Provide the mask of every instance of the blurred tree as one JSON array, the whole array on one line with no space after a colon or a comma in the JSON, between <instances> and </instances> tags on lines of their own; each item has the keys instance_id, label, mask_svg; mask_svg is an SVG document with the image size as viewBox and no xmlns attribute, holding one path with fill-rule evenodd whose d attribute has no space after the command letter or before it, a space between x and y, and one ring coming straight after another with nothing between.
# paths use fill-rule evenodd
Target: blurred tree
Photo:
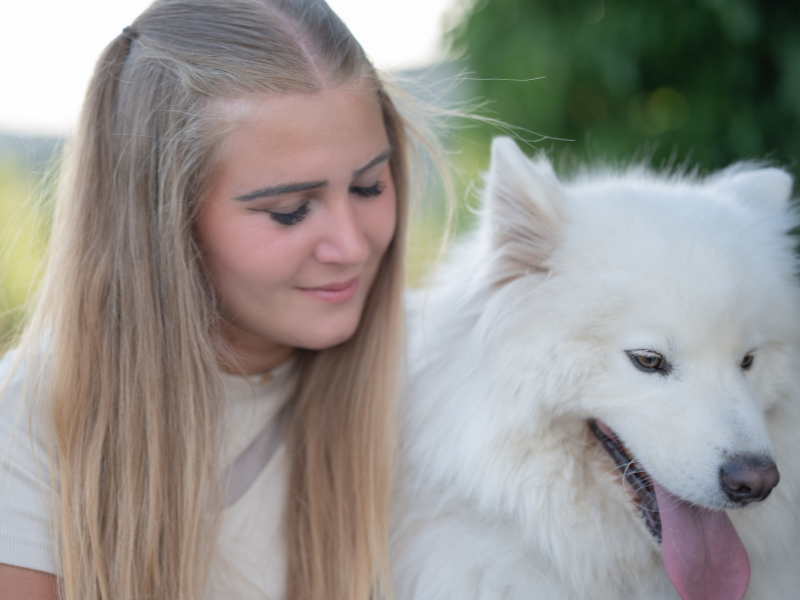
<instances>
[{"instance_id":1,"label":"blurred tree","mask_svg":"<svg viewBox=\"0 0 800 600\"><path fill-rule=\"evenodd\" d=\"M51 180L30 172L27 167L9 157L0 156L0 357L19 331L24 322L29 298L38 286L40 267L44 254L50 228L52 206L50 199L52 188Z\"/></svg>"},{"instance_id":2,"label":"blurred tree","mask_svg":"<svg viewBox=\"0 0 800 600\"><path fill-rule=\"evenodd\" d=\"M503 121L552 137L571 139L575 142L549 142L558 154L564 149L577 157L610 156L627 160L646 157L657 165L670 158L710 169L741 159L771 159L799 173L797 162L800 152L800 1L779 0L479 0L469 5L446 35L452 56L466 61L476 80L477 95L492 101L489 108ZM537 78L543 79L527 82L497 81ZM489 137L487 127L478 136Z\"/></svg>"}]
</instances>

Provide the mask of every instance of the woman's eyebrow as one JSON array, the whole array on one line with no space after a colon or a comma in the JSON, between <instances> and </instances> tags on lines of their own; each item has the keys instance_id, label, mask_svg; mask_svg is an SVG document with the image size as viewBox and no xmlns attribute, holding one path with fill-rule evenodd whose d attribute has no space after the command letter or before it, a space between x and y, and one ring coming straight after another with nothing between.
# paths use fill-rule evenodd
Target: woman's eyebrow
<instances>
[{"instance_id":1,"label":"woman's eyebrow","mask_svg":"<svg viewBox=\"0 0 800 600\"><path fill-rule=\"evenodd\" d=\"M363 167L353 172L353 177L357 177L361 175L376 165L381 163L389 159L391 155L391 149L388 149L382 153L375 158Z\"/></svg>"},{"instance_id":2,"label":"woman's eyebrow","mask_svg":"<svg viewBox=\"0 0 800 600\"><path fill-rule=\"evenodd\" d=\"M286 184L265 188L234 198L235 200L247 202L251 200L296 192L306 191L323 187L327 185L328 181L317 181L315 182L310 182Z\"/></svg>"},{"instance_id":3,"label":"woman's eyebrow","mask_svg":"<svg viewBox=\"0 0 800 600\"><path fill-rule=\"evenodd\" d=\"M306 191L321 188L327 186L328 182L323 180L323 181L306 182L285 184L265 188L240 196L234 198L235 200L245 202L260 198L265 198L285 194ZM391 149L388 149L369 162L369 163L353 172L353 177L358 177L375 166L389 159L391 155Z\"/></svg>"}]
</instances>

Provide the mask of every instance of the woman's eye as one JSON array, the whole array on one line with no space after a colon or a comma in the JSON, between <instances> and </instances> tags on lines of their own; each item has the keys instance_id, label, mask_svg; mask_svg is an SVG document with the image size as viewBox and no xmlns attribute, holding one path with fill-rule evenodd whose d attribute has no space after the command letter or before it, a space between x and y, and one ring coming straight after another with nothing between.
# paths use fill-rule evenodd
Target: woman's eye
<instances>
[{"instance_id":1,"label":"woman's eye","mask_svg":"<svg viewBox=\"0 0 800 600\"><path fill-rule=\"evenodd\" d=\"M309 212L309 204L305 203L293 212L288 213L284 213L273 211L267 211L269 214L272 220L282 225L289 226L294 225L302 221L306 217Z\"/></svg>"},{"instance_id":2,"label":"woman's eye","mask_svg":"<svg viewBox=\"0 0 800 600\"><path fill-rule=\"evenodd\" d=\"M634 366L640 370L647 372L660 372L664 373L668 372L669 365L662 355L651 351L629 351L628 355Z\"/></svg>"},{"instance_id":3,"label":"woman's eye","mask_svg":"<svg viewBox=\"0 0 800 600\"><path fill-rule=\"evenodd\" d=\"M749 370L753 364L755 351L751 351L746 354L742 361L740 365L743 371Z\"/></svg>"},{"instance_id":4,"label":"woman's eye","mask_svg":"<svg viewBox=\"0 0 800 600\"><path fill-rule=\"evenodd\" d=\"M373 185L369 187L365 187L355 186L350 187L350 192L360 197L366 198L377 197L384 191L386 186L385 183L379 181Z\"/></svg>"}]
</instances>

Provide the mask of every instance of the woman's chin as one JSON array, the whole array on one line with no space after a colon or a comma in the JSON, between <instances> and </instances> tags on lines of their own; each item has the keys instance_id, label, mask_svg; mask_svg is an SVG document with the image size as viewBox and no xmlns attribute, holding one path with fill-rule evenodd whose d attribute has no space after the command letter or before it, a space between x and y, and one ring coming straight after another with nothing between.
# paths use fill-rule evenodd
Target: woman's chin
<instances>
[{"instance_id":1,"label":"woman's chin","mask_svg":"<svg viewBox=\"0 0 800 600\"><path fill-rule=\"evenodd\" d=\"M328 349L344 343L351 339L356 331L356 326L338 331L327 332L312 336L304 343L298 344L297 348L319 351Z\"/></svg>"}]
</instances>

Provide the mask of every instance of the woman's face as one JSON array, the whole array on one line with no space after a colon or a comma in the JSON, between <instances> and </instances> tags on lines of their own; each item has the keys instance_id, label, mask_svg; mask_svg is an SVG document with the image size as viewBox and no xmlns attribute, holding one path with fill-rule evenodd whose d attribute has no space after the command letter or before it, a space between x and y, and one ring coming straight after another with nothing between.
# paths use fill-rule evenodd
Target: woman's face
<instances>
[{"instance_id":1,"label":"woman's face","mask_svg":"<svg viewBox=\"0 0 800 600\"><path fill-rule=\"evenodd\" d=\"M260 95L226 102L219 107L236 125L222 143L218 165L196 223L195 233L226 321L224 334L239 364L248 372L261 372L285 360L294 348L323 349L345 341L354 334L382 257L394 235L396 216L395 190L389 165L390 146L376 93L359 86L339 86L314 95Z\"/></svg>"}]
</instances>

